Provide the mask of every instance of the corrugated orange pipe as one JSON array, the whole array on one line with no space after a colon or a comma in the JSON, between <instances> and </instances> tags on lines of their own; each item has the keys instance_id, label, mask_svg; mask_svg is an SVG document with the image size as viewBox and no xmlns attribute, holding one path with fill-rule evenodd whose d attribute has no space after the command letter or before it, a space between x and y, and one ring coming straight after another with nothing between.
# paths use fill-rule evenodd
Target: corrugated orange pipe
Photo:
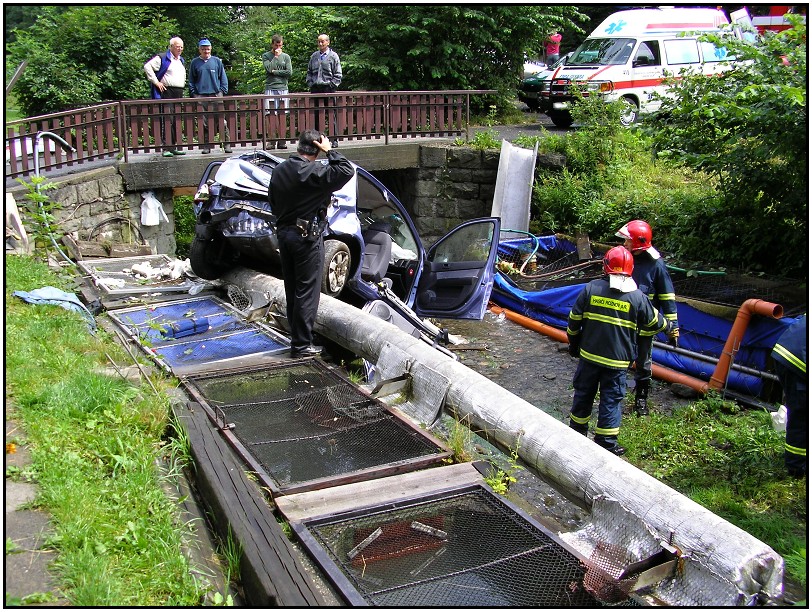
<instances>
[{"instance_id":1,"label":"corrugated orange pipe","mask_svg":"<svg viewBox=\"0 0 812 612\"><path fill-rule=\"evenodd\" d=\"M502 308L492 303L491 302L490 307L491 312L498 314L504 313L505 317L525 327L533 330L550 337L562 343L569 343L566 331L543 323L531 318L507 309Z\"/></svg>"},{"instance_id":2,"label":"corrugated orange pipe","mask_svg":"<svg viewBox=\"0 0 812 612\"><path fill-rule=\"evenodd\" d=\"M707 386L714 389L722 389L727 379L732 361L734 347L738 350L752 315L757 314L767 317L779 319L783 316L783 306L757 299L749 299L742 303L721 354L715 370Z\"/></svg>"},{"instance_id":3,"label":"corrugated orange pipe","mask_svg":"<svg viewBox=\"0 0 812 612\"><path fill-rule=\"evenodd\" d=\"M707 382L656 364L652 363L652 375L661 380L671 383L676 383L684 385L704 395L710 389L722 389L727 379L732 359L733 347L740 344L753 313L777 319L783 317L783 309L780 305L756 299L748 299L741 305L721 355L711 379ZM490 310L496 314L504 313L506 318L545 335L563 343L569 343L566 331L540 322L528 317L490 303Z\"/></svg>"}]
</instances>

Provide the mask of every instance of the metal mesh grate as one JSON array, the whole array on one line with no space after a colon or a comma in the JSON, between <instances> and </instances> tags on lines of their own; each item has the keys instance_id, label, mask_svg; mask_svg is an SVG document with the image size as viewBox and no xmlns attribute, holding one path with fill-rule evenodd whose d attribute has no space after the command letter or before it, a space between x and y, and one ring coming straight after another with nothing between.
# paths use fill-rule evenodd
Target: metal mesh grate
<instances>
[{"instance_id":1,"label":"metal mesh grate","mask_svg":"<svg viewBox=\"0 0 812 612\"><path fill-rule=\"evenodd\" d=\"M481 487L472 490L448 494L441 498L416 502L397 509L372 510L353 517L312 521L306 525L311 535L326 552L331 561L367 604L382 606L451 606L594 607L601 604L584 587L585 565L551 535Z\"/></svg>"},{"instance_id":2,"label":"metal mesh grate","mask_svg":"<svg viewBox=\"0 0 812 612\"><path fill-rule=\"evenodd\" d=\"M173 369L257 354L276 353L287 350L287 341L280 335L255 323L247 322L230 306L217 298L203 297L193 299L133 308L110 312L109 316L128 332L147 352L160 358Z\"/></svg>"},{"instance_id":3,"label":"metal mesh grate","mask_svg":"<svg viewBox=\"0 0 812 612\"><path fill-rule=\"evenodd\" d=\"M177 279L165 278L155 278L147 280L136 275L132 270L133 264L147 264L155 270L166 267L170 264L171 260L166 254L134 257L114 258L95 260L83 260L76 263L84 272L92 277L97 286L112 295L125 295L160 291L167 292L186 292L195 284L183 276Z\"/></svg>"},{"instance_id":4,"label":"metal mesh grate","mask_svg":"<svg viewBox=\"0 0 812 612\"><path fill-rule=\"evenodd\" d=\"M335 478L359 480L363 477L357 473L417 462L419 467L439 461L448 454L424 432L410 426L390 412L384 404L374 399L315 360L307 360L247 372L188 378L189 389L214 413L221 416L255 462L274 481L268 485L281 491L315 488L314 482Z\"/></svg>"},{"instance_id":5,"label":"metal mesh grate","mask_svg":"<svg viewBox=\"0 0 812 612\"><path fill-rule=\"evenodd\" d=\"M771 278L762 278L728 273L721 275L706 275L688 276L685 272L673 271L671 274L676 292L679 296L707 301L737 309L748 299L755 298L783 305L784 316L796 316L807 311L808 297L806 284L800 281L775 277ZM730 317L735 317L735 311Z\"/></svg>"}]
</instances>

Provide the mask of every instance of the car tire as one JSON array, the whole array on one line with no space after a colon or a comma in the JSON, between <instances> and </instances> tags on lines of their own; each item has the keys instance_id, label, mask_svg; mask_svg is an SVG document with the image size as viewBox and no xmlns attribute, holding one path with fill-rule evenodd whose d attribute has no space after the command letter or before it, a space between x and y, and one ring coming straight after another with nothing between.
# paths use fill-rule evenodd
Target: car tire
<instances>
[{"instance_id":1,"label":"car tire","mask_svg":"<svg viewBox=\"0 0 812 612\"><path fill-rule=\"evenodd\" d=\"M639 115L639 108L635 100L629 97L622 97L621 102L625 105L620 115L620 123L625 127L629 127L633 125L637 122Z\"/></svg>"},{"instance_id":2,"label":"car tire","mask_svg":"<svg viewBox=\"0 0 812 612\"><path fill-rule=\"evenodd\" d=\"M216 280L224 273L234 267L237 257L233 250L221 236L208 240L195 237L190 247L189 256L190 265L193 273L200 278L207 280Z\"/></svg>"},{"instance_id":3,"label":"car tire","mask_svg":"<svg viewBox=\"0 0 812 612\"><path fill-rule=\"evenodd\" d=\"M338 297L346 286L349 279L351 267L351 254L348 246L344 243L338 240L329 239L324 241L324 265L321 292L332 297Z\"/></svg>"},{"instance_id":4,"label":"car tire","mask_svg":"<svg viewBox=\"0 0 812 612\"><path fill-rule=\"evenodd\" d=\"M551 111L548 115L556 127L563 128L567 128L571 127L573 123L573 119L571 114L567 111Z\"/></svg>"},{"instance_id":5,"label":"car tire","mask_svg":"<svg viewBox=\"0 0 812 612\"><path fill-rule=\"evenodd\" d=\"M525 101L525 103L530 111L533 112L538 112L539 110L539 103L535 101Z\"/></svg>"}]
</instances>

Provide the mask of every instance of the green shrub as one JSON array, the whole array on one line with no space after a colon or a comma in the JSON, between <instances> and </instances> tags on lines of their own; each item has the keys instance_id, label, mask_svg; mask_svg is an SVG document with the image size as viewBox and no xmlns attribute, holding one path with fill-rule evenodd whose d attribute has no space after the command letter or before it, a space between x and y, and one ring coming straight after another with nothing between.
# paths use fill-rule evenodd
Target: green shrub
<instances>
[{"instance_id":1,"label":"green shrub","mask_svg":"<svg viewBox=\"0 0 812 612\"><path fill-rule=\"evenodd\" d=\"M190 196L176 196L174 199L174 219L175 225L176 257L183 259L188 257L190 246L194 238L195 226L195 217L193 209L193 198Z\"/></svg>"}]
</instances>

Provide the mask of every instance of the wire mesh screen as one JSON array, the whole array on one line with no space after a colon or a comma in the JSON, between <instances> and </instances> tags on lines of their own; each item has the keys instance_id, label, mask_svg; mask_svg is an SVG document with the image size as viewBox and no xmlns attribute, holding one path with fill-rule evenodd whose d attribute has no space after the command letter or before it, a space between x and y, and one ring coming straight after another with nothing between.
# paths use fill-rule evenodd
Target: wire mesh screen
<instances>
[{"instance_id":1,"label":"wire mesh screen","mask_svg":"<svg viewBox=\"0 0 812 612\"><path fill-rule=\"evenodd\" d=\"M395 508L378 509L344 518L317 520L306 524L308 531L338 570L368 604L381 606L562 607L593 607L601 605L584 586L585 567L579 559L539 526L527 519L483 487L476 488Z\"/></svg>"},{"instance_id":2,"label":"wire mesh screen","mask_svg":"<svg viewBox=\"0 0 812 612\"><path fill-rule=\"evenodd\" d=\"M127 331L147 352L160 358L172 369L257 354L276 353L289 349L285 338L269 329L244 320L239 313L223 301L213 297L205 297L120 310L109 313L111 318Z\"/></svg>"},{"instance_id":3,"label":"wire mesh screen","mask_svg":"<svg viewBox=\"0 0 812 612\"><path fill-rule=\"evenodd\" d=\"M284 492L327 486L324 481L339 478L344 482L363 479L395 465L420 467L440 461L449 454L426 434L410 426L391 412L384 404L368 395L315 360L305 360L247 372L189 378L188 384L214 414L221 414L233 433L258 465L273 481L269 486Z\"/></svg>"},{"instance_id":4,"label":"wire mesh screen","mask_svg":"<svg viewBox=\"0 0 812 612\"><path fill-rule=\"evenodd\" d=\"M112 295L154 292L158 291L171 292L187 292L194 284L188 279L182 276L173 280L170 276L170 267L171 259L165 254L134 257L116 258L78 261L77 264L84 272L92 277L97 286Z\"/></svg>"},{"instance_id":5,"label":"wire mesh screen","mask_svg":"<svg viewBox=\"0 0 812 612\"><path fill-rule=\"evenodd\" d=\"M755 298L779 304L783 307L785 316L797 316L807 311L808 296L806 284L801 281L781 278L764 278L727 273L719 275L696 275L688 276L686 272L672 271L671 275L676 293L680 296L707 301L737 309L748 299Z\"/></svg>"},{"instance_id":6,"label":"wire mesh screen","mask_svg":"<svg viewBox=\"0 0 812 612\"><path fill-rule=\"evenodd\" d=\"M581 261L574 245L570 242L556 240L554 236L523 236L500 241L498 248L498 269L506 275L522 289L528 291L538 291L553 287L586 282L602 275L601 259ZM506 231L516 233L514 229Z\"/></svg>"}]
</instances>

